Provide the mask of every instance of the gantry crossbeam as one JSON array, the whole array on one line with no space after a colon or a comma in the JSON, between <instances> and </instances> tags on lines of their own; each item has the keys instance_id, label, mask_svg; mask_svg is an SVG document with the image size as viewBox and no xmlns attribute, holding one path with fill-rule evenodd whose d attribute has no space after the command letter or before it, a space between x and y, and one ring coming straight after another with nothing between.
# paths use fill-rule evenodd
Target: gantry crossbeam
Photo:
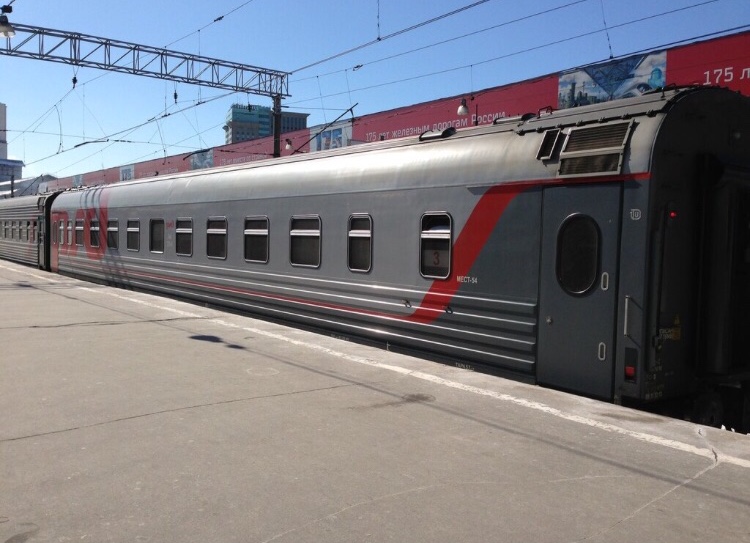
<instances>
[{"instance_id":1,"label":"gantry crossbeam","mask_svg":"<svg viewBox=\"0 0 750 543\"><path fill-rule=\"evenodd\" d=\"M14 22L15 38L0 39L0 54L22 57L132 74L277 98L288 97L288 73L279 71L159 48L82 34L18 24Z\"/></svg>"}]
</instances>

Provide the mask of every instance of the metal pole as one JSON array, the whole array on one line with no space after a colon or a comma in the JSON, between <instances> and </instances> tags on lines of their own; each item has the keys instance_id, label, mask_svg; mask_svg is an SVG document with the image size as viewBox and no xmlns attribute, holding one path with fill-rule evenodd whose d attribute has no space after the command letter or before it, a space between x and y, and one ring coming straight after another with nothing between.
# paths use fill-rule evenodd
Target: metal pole
<instances>
[{"instance_id":1,"label":"metal pole","mask_svg":"<svg viewBox=\"0 0 750 543\"><path fill-rule=\"evenodd\" d=\"M277 158L281 156L281 94L277 94L273 96L273 141L274 139L273 157Z\"/></svg>"},{"instance_id":2,"label":"metal pole","mask_svg":"<svg viewBox=\"0 0 750 543\"><path fill-rule=\"evenodd\" d=\"M11 198L15 197L14 192L14 174L11 174L10 179L10 196Z\"/></svg>"}]
</instances>

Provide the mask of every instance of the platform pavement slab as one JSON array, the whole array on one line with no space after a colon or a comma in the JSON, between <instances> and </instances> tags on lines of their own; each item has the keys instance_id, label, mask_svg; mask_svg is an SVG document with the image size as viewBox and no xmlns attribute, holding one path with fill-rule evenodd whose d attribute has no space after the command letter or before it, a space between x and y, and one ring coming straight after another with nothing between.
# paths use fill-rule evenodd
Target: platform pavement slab
<instances>
[{"instance_id":1,"label":"platform pavement slab","mask_svg":"<svg viewBox=\"0 0 750 543\"><path fill-rule=\"evenodd\" d=\"M0 265L0 541L13 543L45 541L263 542L372 541L435 542L475 541L532 542L750 541L750 438L406 356L323 335L154 296L90 284L6 263Z\"/></svg>"}]
</instances>

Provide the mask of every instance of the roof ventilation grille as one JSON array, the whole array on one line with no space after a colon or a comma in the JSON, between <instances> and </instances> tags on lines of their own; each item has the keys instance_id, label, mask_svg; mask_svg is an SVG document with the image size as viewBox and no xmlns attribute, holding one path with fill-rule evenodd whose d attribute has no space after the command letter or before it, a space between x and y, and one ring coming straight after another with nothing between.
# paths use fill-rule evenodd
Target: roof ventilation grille
<instances>
[{"instance_id":1,"label":"roof ventilation grille","mask_svg":"<svg viewBox=\"0 0 750 543\"><path fill-rule=\"evenodd\" d=\"M633 121L625 121L596 126L589 126L571 129L566 138L560 157L559 176L579 176L621 173L623 157L631 131L635 125Z\"/></svg>"}]
</instances>

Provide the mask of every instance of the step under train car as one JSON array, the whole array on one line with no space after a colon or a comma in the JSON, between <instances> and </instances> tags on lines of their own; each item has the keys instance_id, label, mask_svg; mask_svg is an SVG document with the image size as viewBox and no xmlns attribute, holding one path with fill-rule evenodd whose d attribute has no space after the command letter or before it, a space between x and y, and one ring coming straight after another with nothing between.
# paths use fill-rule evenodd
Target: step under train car
<instances>
[{"instance_id":1,"label":"step under train car","mask_svg":"<svg viewBox=\"0 0 750 543\"><path fill-rule=\"evenodd\" d=\"M525 378L539 384L600 399L647 406L691 397L693 420L747 430L750 420L750 348L744 342L750 322L750 202L750 99L724 89L690 88L659 91L641 97L499 120L494 125L424 134L416 137L229 167L63 192L50 203L49 270L133 289L141 289L293 322L342 336L372 340L468 368Z\"/></svg>"}]
</instances>

